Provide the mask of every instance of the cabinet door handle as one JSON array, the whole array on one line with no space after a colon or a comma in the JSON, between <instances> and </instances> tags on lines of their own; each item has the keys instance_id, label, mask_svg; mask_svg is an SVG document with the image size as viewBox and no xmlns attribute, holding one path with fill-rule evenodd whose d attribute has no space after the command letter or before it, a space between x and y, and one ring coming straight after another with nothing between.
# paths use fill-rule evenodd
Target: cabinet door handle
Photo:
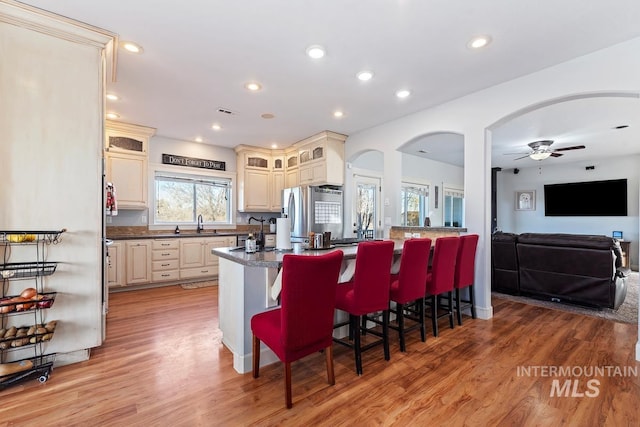
<instances>
[{"instance_id":1,"label":"cabinet door handle","mask_svg":"<svg viewBox=\"0 0 640 427\"><path fill-rule=\"evenodd\" d=\"M161 246L170 246L170 244L166 243L161 243Z\"/></svg>"},{"instance_id":2,"label":"cabinet door handle","mask_svg":"<svg viewBox=\"0 0 640 427\"><path fill-rule=\"evenodd\" d=\"M161 264L162 267L170 266L170 264Z\"/></svg>"},{"instance_id":3,"label":"cabinet door handle","mask_svg":"<svg viewBox=\"0 0 640 427\"><path fill-rule=\"evenodd\" d=\"M168 256L172 254L168 253L163 253L160 255L164 256Z\"/></svg>"},{"instance_id":4,"label":"cabinet door handle","mask_svg":"<svg viewBox=\"0 0 640 427\"><path fill-rule=\"evenodd\" d=\"M164 277L168 277L171 275L167 274L163 274L160 276Z\"/></svg>"}]
</instances>

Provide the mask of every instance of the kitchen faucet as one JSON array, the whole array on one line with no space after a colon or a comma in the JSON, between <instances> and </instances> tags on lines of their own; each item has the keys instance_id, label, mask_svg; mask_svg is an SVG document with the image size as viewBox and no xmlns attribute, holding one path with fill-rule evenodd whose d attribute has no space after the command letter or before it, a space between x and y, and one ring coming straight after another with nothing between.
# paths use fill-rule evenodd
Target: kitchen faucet
<instances>
[{"instance_id":1,"label":"kitchen faucet","mask_svg":"<svg viewBox=\"0 0 640 427\"><path fill-rule=\"evenodd\" d=\"M256 240L256 244L258 248L259 251L263 249L264 247L264 224L265 220L264 217L256 218L252 216L249 219L248 223L251 225L252 221L260 222L261 225L259 233Z\"/></svg>"},{"instance_id":2,"label":"kitchen faucet","mask_svg":"<svg viewBox=\"0 0 640 427\"><path fill-rule=\"evenodd\" d=\"M203 230L203 219L202 214L199 214L197 218L197 233L201 233Z\"/></svg>"}]
</instances>

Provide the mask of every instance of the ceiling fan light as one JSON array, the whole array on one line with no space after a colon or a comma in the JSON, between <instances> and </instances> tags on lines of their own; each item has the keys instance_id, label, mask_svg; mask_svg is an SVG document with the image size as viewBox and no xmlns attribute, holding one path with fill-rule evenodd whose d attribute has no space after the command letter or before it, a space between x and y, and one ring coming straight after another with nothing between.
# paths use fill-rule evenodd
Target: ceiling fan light
<instances>
[{"instance_id":1,"label":"ceiling fan light","mask_svg":"<svg viewBox=\"0 0 640 427\"><path fill-rule=\"evenodd\" d=\"M542 151L538 152L534 152L529 155L530 158L534 160L542 160L546 159L551 156L552 153L548 151Z\"/></svg>"}]
</instances>

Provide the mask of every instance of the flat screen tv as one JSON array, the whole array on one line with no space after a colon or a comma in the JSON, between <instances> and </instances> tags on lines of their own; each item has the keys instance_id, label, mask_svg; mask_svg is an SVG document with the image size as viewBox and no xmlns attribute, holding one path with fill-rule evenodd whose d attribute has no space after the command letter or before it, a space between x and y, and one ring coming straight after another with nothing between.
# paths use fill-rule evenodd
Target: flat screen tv
<instances>
[{"instance_id":1,"label":"flat screen tv","mask_svg":"<svg viewBox=\"0 0 640 427\"><path fill-rule=\"evenodd\" d=\"M544 185L545 216L627 216L627 179L609 180Z\"/></svg>"}]
</instances>

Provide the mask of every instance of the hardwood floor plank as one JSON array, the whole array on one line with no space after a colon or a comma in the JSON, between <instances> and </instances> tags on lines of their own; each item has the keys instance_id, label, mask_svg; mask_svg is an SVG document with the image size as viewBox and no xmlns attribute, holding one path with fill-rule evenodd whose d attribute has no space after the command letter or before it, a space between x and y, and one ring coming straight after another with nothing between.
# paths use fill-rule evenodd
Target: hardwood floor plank
<instances>
[{"instance_id":1,"label":"hardwood floor plank","mask_svg":"<svg viewBox=\"0 0 640 427\"><path fill-rule=\"evenodd\" d=\"M640 396L640 379L637 375L592 377L599 381L597 397L551 396L554 381L578 380L578 393L587 391L587 377L546 376L541 374L521 375L519 369L535 367L592 367L611 366L640 368L634 357L638 327L504 300L495 300L493 320L465 319L463 326L450 330L444 321L439 338L430 335L423 344L416 333L407 336L407 353L399 352L396 334L391 337L391 361L385 361L380 348L363 353L364 376L355 375L352 350L334 345L335 386L327 384L324 354L317 353L292 364L293 409L287 410L284 405L282 364L262 368L258 379L235 373L231 354L221 343L222 336L217 326L217 287L186 289L175 286L112 294L107 329L109 338L101 348L93 349L90 361L54 369L46 384L31 380L0 391L0 425L200 426L275 425L363 426L394 425L639 425L637 406Z\"/></svg>"}]
</instances>

